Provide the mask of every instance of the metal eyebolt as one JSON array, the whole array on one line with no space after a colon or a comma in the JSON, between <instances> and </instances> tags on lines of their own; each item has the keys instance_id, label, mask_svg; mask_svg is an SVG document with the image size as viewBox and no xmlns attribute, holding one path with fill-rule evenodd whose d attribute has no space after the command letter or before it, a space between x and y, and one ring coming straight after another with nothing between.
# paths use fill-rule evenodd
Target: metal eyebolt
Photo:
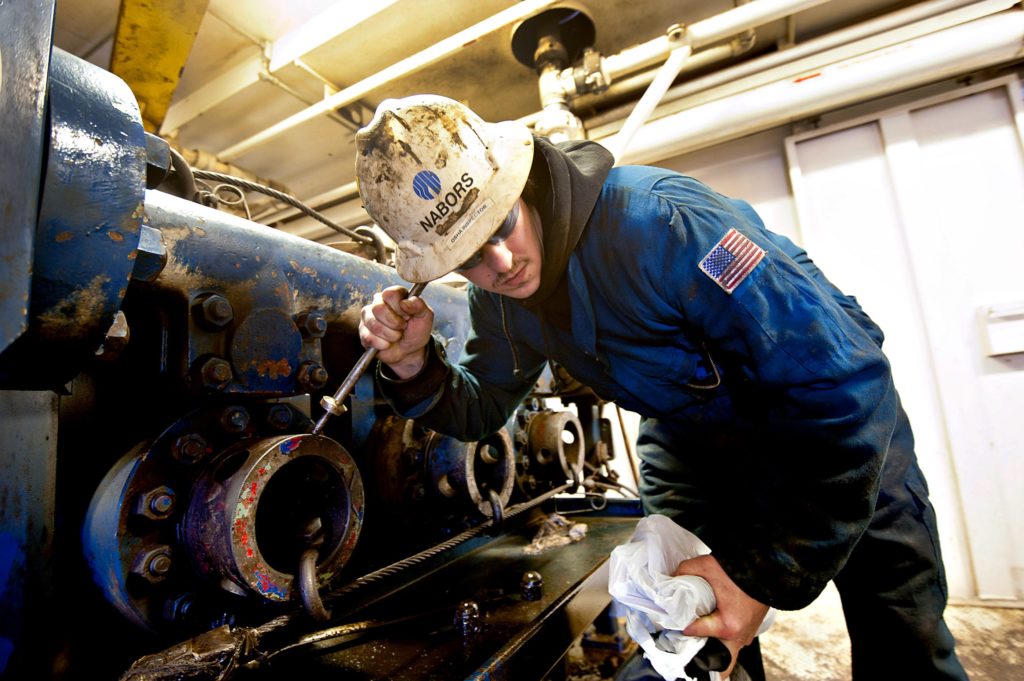
<instances>
[{"instance_id":1,"label":"metal eyebolt","mask_svg":"<svg viewBox=\"0 0 1024 681\"><path fill-rule=\"evenodd\" d=\"M489 531L493 535L499 534L502 530L504 518L504 508L499 494L493 489L488 489L488 496L492 511L492 524Z\"/></svg>"},{"instance_id":2,"label":"metal eyebolt","mask_svg":"<svg viewBox=\"0 0 1024 681\"><path fill-rule=\"evenodd\" d=\"M573 486L571 490L567 490L570 492L574 492L579 489L582 484L583 484L581 467L577 465L569 465L572 473L572 480Z\"/></svg>"},{"instance_id":3,"label":"metal eyebolt","mask_svg":"<svg viewBox=\"0 0 1024 681\"><path fill-rule=\"evenodd\" d=\"M318 622L327 622L330 618L330 612L325 606L319 592L316 573L316 564L320 548L324 542L322 522L320 518L313 518L300 533L300 537L305 540L308 547L303 553L299 562L298 577L298 589L304 608L311 618Z\"/></svg>"},{"instance_id":4,"label":"metal eyebolt","mask_svg":"<svg viewBox=\"0 0 1024 681\"><path fill-rule=\"evenodd\" d=\"M316 573L316 563L319 552L318 548L312 547L303 552L299 562L298 579L298 588L303 606L308 615L317 622L327 622L330 618L330 611L325 607L318 588Z\"/></svg>"}]
</instances>

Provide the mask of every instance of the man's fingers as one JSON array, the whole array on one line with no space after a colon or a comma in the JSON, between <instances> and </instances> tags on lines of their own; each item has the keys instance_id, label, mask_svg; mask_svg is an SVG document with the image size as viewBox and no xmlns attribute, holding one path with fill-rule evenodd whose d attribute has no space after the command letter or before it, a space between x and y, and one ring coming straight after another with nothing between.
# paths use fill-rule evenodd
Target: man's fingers
<instances>
[{"instance_id":1,"label":"man's fingers","mask_svg":"<svg viewBox=\"0 0 1024 681\"><path fill-rule=\"evenodd\" d=\"M428 308L424 300L417 296L416 297L403 299L399 303L402 313L410 317L420 318L427 314Z\"/></svg>"},{"instance_id":2,"label":"man's fingers","mask_svg":"<svg viewBox=\"0 0 1024 681\"><path fill-rule=\"evenodd\" d=\"M408 290L403 287L398 286L394 287L390 287L381 292L380 296L383 303L398 317L402 319L407 319L409 315L403 309L403 301L407 301Z\"/></svg>"},{"instance_id":3,"label":"man's fingers","mask_svg":"<svg viewBox=\"0 0 1024 681\"><path fill-rule=\"evenodd\" d=\"M723 679L728 677L735 666L738 655L743 646L740 641L725 639L717 633L724 629L720 619L715 612L709 615L699 618L682 632L688 636L705 637L711 640L719 640L729 652L728 664L724 669L720 668L721 660L713 660L718 663L708 670L720 672ZM699 652L698 657L703 653Z\"/></svg>"},{"instance_id":4,"label":"man's fingers","mask_svg":"<svg viewBox=\"0 0 1024 681\"><path fill-rule=\"evenodd\" d=\"M721 638L725 635L724 625L717 610L707 615L696 619L683 631L683 634L690 636L703 637L710 637Z\"/></svg>"}]
</instances>

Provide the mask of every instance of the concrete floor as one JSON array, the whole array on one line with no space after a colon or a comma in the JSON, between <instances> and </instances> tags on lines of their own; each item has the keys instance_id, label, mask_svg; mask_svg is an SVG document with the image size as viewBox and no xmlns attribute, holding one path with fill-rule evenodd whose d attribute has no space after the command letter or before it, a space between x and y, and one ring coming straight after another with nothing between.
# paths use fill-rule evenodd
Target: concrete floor
<instances>
[{"instance_id":1,"label":"concrete floor","mask_svg":"<svg viewBox=\"0 0 1024 681\"><path fill-rule=\"evenodd\" d=\"M767 678L773 681L843 681L851 679L849 645L838 594L831 585L814 603L800 611L779 613L772 628L760 637ZM1000 607L953 604L946 609L946 621L957 640L958 654L972 681L1018 681L1024 679L1024 607Z\"/></svg>"}]
</instances>

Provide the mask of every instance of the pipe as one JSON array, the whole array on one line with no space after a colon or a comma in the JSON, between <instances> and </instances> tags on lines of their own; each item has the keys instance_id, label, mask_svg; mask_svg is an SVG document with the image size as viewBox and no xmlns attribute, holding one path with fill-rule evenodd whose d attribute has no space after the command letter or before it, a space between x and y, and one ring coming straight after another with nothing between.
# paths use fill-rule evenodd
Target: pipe
<instances>
[{"instance_id":1,"label":"pipe","mask_svg":"<svg viewBox=\"0 0 1024 681\"><path fill-rule=\"evenodd\" d=\"M670 30L667 36L671 44L675 45L666 61L627 119L616 138L612 150L619 164L634 136L662 99L695 47L709 44L743 31L750 31L755 27L782 17L792 19L792 14L803 9L822 3L818 0L807 2L787 2L783 0L761 0L755 4L746 3L739 5L733 10L694 24L684 29Z\"/></svg>"},{"instance_id":2,"label":"pipe","mask_svg":"<svg viewBox=\"0 0 1024 681\"><path fill-rule=\"evenodd\" d=\"M657 75L657 69L650 69L626 78L615 81L600 93L580 95L572 100L572 109L584 110L596 107L605 102L630 96L634 93L649 86ZM680 70L680 73L702 69L718 62L745 54L754 46L755 39L753 28L743 36L738 37L726 43L710 47L692 54L685 62ZM528 123L532 119L528 116L518 120ZM670 97L673 89L666 94L666 98Z\"/></svg>"},{"instance_id":3,"label":"pipe","mask_svg":"<svg viewBox=\"0 0 1024 681\"><path fill-rule=\"evenodd\" d=\"M941 28L1008 8L1017 3L1013 0L929 0L802 44L790 49L758 58L671 88L662 101L671 102L685 96L725 84L739 88L741 78L803 59L820 63L825 59L814 59L817 55L898 29L908 29L915 38L925 33L930 24L942 23ZM652 70L615 83L601 95L588 95L572 100L576 108L591 106L610 97L622 96L647 86L654 78ZM628 105L607 111L585 121L593 139L602 139L613 134L632 106ZM309 204L319 208L357 201L358 195L354 182L307 200ZM683 65L683 71L721 57L717 52L730 48L721 44L695 53ZM355 204L344 219L336 215L335 220L348 226L366 223L366 215ZM255 218L262 222L278 222L294 218L299 212L288 209ZM532 128L543 112L538 111L516 120ZM313 227L306 238L315 238L328 235L329 231ZM627 54L628 50L606 58L605 63ZM619 70L625 63L636 60L621 58ZM645 45L668 39L662 37ZM607 132L598 129L607 126Z\"/></svg>"},{"instance_id":4,"label":"pipe","mask_svg":"<svg viewBox=\"0 0 1024 681\"><path fill-rule=\"evenodd\" d=\"M1016 59L1024 55L1024 10L1010 10L907 42L836 62L794 78L787 78L723 99L696 106L652 122L638 132L623 160L633 163L648 163L678 155L694 149L764 130L802 118L853 103L883 96L945 78ZM616 145L615 136L604 137L602 143Z\"/></svg>"},{"instance_id":5,"label":"pipe","mask_svg":"<svg viewBox=\"0 0 1024 681\"><path fill-rule=\"evenodd\" d=\"M904 40L920 37L928 33L1007 9L1016 4L1015 0L931 0L824 36L787 50L769 54L673 87L666 94L664 101L670 102L723 85L738 88L742 87L741 79L805 59L810 60L825 51L848 45L906 27L914 33L903 37ZM651 76L645 72L616 84L600 95L591 95L595 99L575 100L573 105L592 106L608 96L626 94L631 88L634 92L650 82ZM604 112L587 120L588 129L598 137L602 136L596 128L623 120L631 106L627 105ZM929 20L937 18L935 23L943 22L940 26L929 27ZM897 43L900 39L891 39L886 44ZM692 59L700 57L705 52L698 52Z\"/></svg>"},{"instance_id":6,"label":"pipe","mask_svg":"<svg viewBox=\"0 0 1024 681\"><path fill-rule=\"evenodd\" d=\"M560 0L524 0L488 18L380 71L340 91L256 134L221 151L217 155L221 160L230 161L262 145L289 130L330 111L347 105L365 96L372 91L392 81L419 71L463 49L489 34L522 20L555 3ZM759 0L765 2L778 0Z\"/></svg>"},{"instance_id":7,"label":"pipe","mask_svg":"<svg viewBox=\"0 0 1024 681\"><path fill-rule=\"evenodd\" d=\"M684 63L691 54L691 47L685 44L672 51L668 59L659 70L656 76L628 117L619 133L614 137L614 146L610 147L616 160L616 164L620 163L623 156L636 133L649 117L679 73Z\"/></svg>"},{"instance_id":8,"label":"pipe","mask_svg":"<svg viewBox=\"0 0 1024 681\"><path fill-rule=\"evenodd\" d=\"M738 6L716 16L685 26L686 40L694 50L806 9L826 3L830 0L759 0ZM662 61L678 46L678 42L667 34L603 59L603 67L611 81Z\"/></svg>"}]
</instances>

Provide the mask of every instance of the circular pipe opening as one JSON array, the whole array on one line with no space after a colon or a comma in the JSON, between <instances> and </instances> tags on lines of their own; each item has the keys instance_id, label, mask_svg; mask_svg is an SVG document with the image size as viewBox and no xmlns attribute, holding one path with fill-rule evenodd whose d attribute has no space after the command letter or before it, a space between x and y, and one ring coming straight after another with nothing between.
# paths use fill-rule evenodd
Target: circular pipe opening
<instances>
[{"instance_id":1,"label":"circular pipe opening","mask_svg":"<svg viewBox=\"0 0 1024 681\"><path fill-rule=\"evenodd\" d=\"M266 484L256 509L256 543L268 566L282 573L296 574L302 553L312 544L319 543L318 563L330 556L345 533L349 520L348 491L340 471L323 460L315 457L299 457L283 465Z\"/></svg>"}]
</instances>

